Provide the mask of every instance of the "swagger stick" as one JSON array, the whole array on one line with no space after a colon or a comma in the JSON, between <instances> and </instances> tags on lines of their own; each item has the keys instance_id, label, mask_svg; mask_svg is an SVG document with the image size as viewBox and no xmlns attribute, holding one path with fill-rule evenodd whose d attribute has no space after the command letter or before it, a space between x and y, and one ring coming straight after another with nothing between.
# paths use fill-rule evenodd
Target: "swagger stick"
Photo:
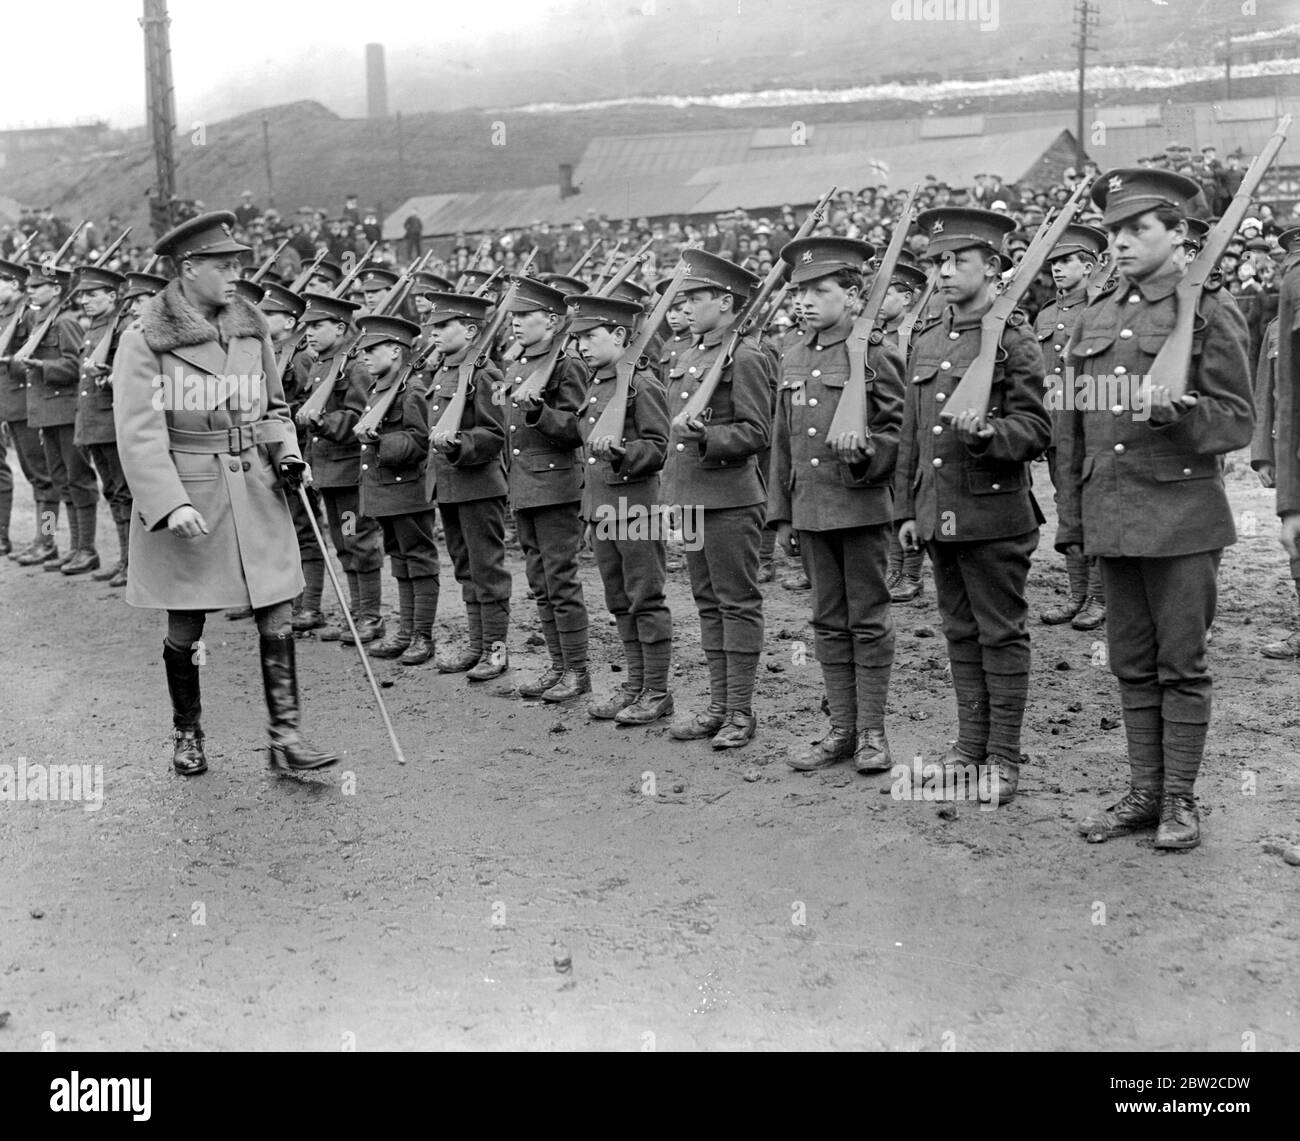
<instances>
[{"instance_id":1,"label":"swagger stick","mask_svg":"<svg viewBox=\"0 0 1300 1141\"><path fill-rule=\"evenodd\" d=\"M300 500L310 522L314 537L324 557L324 563L374 695L398 763L404 765L406 761L368 659L328 552L311 503L304 486L300 483L297 489Z\"/></svg>"}]
</instances>

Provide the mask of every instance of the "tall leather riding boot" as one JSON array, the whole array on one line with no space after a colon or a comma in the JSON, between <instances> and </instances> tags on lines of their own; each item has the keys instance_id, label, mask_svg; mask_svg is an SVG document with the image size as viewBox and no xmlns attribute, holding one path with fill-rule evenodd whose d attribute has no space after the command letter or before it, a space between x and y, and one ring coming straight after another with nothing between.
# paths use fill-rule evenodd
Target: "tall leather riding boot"
<instances>
[{"instance_id":1,"label":"tall leather riding boot","mask_svg":"<svg viewBox=\"0 0 1300 1141\"><path fill-rule=\"evenodd\" d=\"M164 639L163 654L165 670L172 706L174 747L172 766L178 774L188 776L197 775L207 770L203 733L200 724L201 706L199 668L193 659L193 649L177 649Z\"/></svg>"},{"instance_id":2,"label":"tall leather riding boot","mask_svg":"<svg viewBox=\"0 0 1300 1141\"><path fill-rule=\"evenodd\" d=\"M11 557L20 565L27 566L37 565L51 561L59 557L54 538L58 515L58 502L38 501L36 503L36 520L37 530L32 542L26 549Z\"/></svg>"},{"instance_id":3,"label":"tall leather riding boot","mask_svg":"<svg viewBox=\"0 0 1300 1141\"><path fill-rule=\"evenodd\" d=\"M63 575L78 575L97 570L100 566L100 560L95 547L95 539L97 520L97 503L92 505L73 508L70 516L76 519L77 531L77 548L71 560L61 568Z\"/></svg>"},{"instance_id":4,"label":"tall leather riding boot","mask_svg":"<svg viewBox=\"0 0 1300 1141\"><path fill-rule=\"evenodd\" d=\"M259 642L263 679L269 715L269 761L272 766L296 771L320 768L337 763L336 755L317 749L304 739L299 732L300 720L299 696L296 672L295 640L290 632L284 635L260 635Z\"/></svg>"},{"instance_id":5,"label":"tall leather riding boot","mask_svg":"<svg viewBox=\"0 0 1300 1141\"><path fill-rule=\"evenodd\" d=\"M119 545L119 558L116 564L105 566L91 575L92 580L109 582L124 572L124 568L127 558L127 547L129 539L129 523L115 522L115 527Z\"/></svg>"}]
</instances>

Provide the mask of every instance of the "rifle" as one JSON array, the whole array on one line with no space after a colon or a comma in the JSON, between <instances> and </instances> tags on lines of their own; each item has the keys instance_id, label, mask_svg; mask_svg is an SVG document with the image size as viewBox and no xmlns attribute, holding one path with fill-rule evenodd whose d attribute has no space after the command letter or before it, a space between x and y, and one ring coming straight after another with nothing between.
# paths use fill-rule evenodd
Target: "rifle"
<instances>
[{"instance_id":1,"label":"rifle","mask_svg":"<svg viewBox=\"0 0 1300 1141\"><path fill-rule=\"evenodd\" d=\"M910 340L916 325L926 311L938 282L940 268L936 265L931 271L921 295L904 317L898 328L899 338L899 348L906 363L910 350Z\"/></svg>"},{"instance_id":2,"label":"rifle","mask_svg":"<svg viewBox=\"0 0 1300 1141\"><path fill-rule=\"evenodd\" d=\"M913 220L913 209L921 187L919 181L911 191L899 216L889 243L876 271L861 314L854 321L846 341L849 361L849 376L841 393L828 430L828 439L835 452L844 460L854 453L870 455L874 450L870 444L871 435L868 420L867 398L868 386L866 354L896 265Z\"/></svg>"},{"instance_id":3,"label":"rifle","mask_svg":"<svg viewBox=\"0 0 1300 1141\"><path fill-rule=\"evenodd\" d=\"M617 365L614 391L608 403L588 435L585 448L594 454L607 452L610 446L619 446L623 443L625 423L632 377L641 358L664 318L687 275L686 263L683 259L678 265L651 314L642 324L640 332L624 352Z\"/></svg>"},{"instance_id":4,"label":"rifle","mask_svg":"<svg viewBox=\"0 0 1300 1141\"><path fill-rule=\"evenodd\" d=\"M430 434L431 441L452 436L458 432L466 403L469 384L475 370L489 363L489 351L507 317L523 276L533 259L534 250L529 256L520 274L515 277L500 300L492 317L471 345L465 361L460 365L456 390Z\"/></svg>"},{"instance_id":5,"label":"rifle","mask_svg":"<svg viewBox=\"0 0 1300 1141\"><path fill-rule=\"evenodd\" d=\"M630 277L633 271L645 262L654 239L647 239L639 249L635 251L619 270L599 287L593 296L606 297L611 296L616 288Z\"/></svg>"},{"instance_id":6,"label":"rifle","mask_svg":"<svg viewBox=\"0 0 1300 1141\"><path fill-rule=\"evenodd\" d=\"M982 318L980 348L977 356L945 403L940 419L951 421L966 411L975 411L980 427L984 423L1001 345L1001 338L1007 322L1034 281L1051 251L1055 247L1080 206L1088 185L1081 181L1049 226L1040 228L1010 279Z\"/></svg>"},{"instance_id":7,"label":"rifle","mask_svg":"<svg viewBox=\"0 0 1300 1141\"><path fill-rule=\"evenodd\" d=\"M104 266L117 251L131 232L132 227L128 226L122 233L92 264L96 268Z\"/></svg>"},{"instance_id":8,"label":"rifle","mask_svg":"<svg viewBox=\"0 0 1300 1141\"><path fill-rule=\"evenodd\" d=\"M352 267L336 287L331 291L330 296L336 298L346 297L347 293L365 268L378 245L378 241L369 243L370 245L360 258L355 261Z\"/></svg>"},{"instance_id":9,"label":"rifle","mask_svg":"<svg viewBox=\"0 0 1300 1141\"><path fill-rule=\"evenodd\" d=\"M19 265L24 264L27 253L35 239L37 231L33 231L20 246L16 248L12 256L9 260Z\"/></svg>"},{"instance_id":10,"label":"rifle","mask_svg":"<svg viewBox=\"0 0 1300 1141\"><path fill-rule=\"evenodd\" d=\"M1283 144L1292 120L1291 115L1283 115L1275 131L1248 169L1233 199L1219 220L1206 236L1203 248L1187 268L1175 291L1177 310L1174 327L1157 354L1151 366L1147 382L1150 388L1167 387L1173 400L1182 397L1186 392L1199 301L1206 283L1249 208L1251 197Z\"/></svg>"},{"instance_id":11,"label":"rifle","mask_svg":"<svg viewBox=\"0 0 1300 1141\"><path fill-rule=\"evenodd\" d=\"M606 278L612 271L625 240L620 238L615 244L604 264L591 283L591 289L593 293L598 291Z\"/></svg>"},{"instance_id":12,"label":"rifle","mask_svg":"<svg viewBox=\"0 0 1300 1141\"><path fill-rule=\"evenodd\" d=\"M355 345L357 337L352 344L336 353L329 372L300 407L295 415L295 420L300 424L307 424L313 415L323 413L334 391L346 368L358 355ZM431 251L414 260L373 309L372 315L390 315L401 304L405 294L405 287L431 256Z\"/></svg>"},{"instance_id":13,"label":"rifle","mask_svg":"<svg viewBox=\"0 0 1300 1141\"><path fill-rule=\"evenodd\" d=\"M289 286L290 291L297 293L303 289L327 255L329 249L325 249L318 252L312 262L304 269L300 273Z\"/></svg>"},{"instance_id":14,"label":"rifle","mask_svg":"<svg viewBox=\"0 0 1300 1141\"><path fill-rule=\"evenodd\" d=\"M569 270L568 275L577 279L580 273L603 245L604 241L603 237L597 237Z\"/></svg>"},{"instance_id":15,"label":"rifle","mask_svg":"<svg viewBox=\"0 0 1300 1141\"><path fill-rule=\"evenodd\" d=\"M12 357L12 362L18 364L26 364L49 331L57 317L67 309L72 295L70 291L54 305L47 316L37 324L23 345ZM47 265L57 269L57 262L70 247L76 237L87 224L84 220L72 233ZM129 231L129 227L113 246L91 264L95 268L100 267L121 243Z\"/></svg>"},{"instance_id":16,"label":"rifle","mask_svg":"<svg viewBox=\"0 0 1300 1141\"><path fill-rule=\"evenodd\" d=\"M278 259L288 244L288 239L285 239L265 260L255 273L248 279L255 284L260 283Z\"/></svg>"},{"instance_id":17,"label":"rifle","mask_svg":"<svg viewBox=\"0 0 1300 1141\"><path fill-rule=\"evenodd\" d=\"M733 325L730 338L723 352L719 353L682 410L673 418L673 427L678 430L684 430L701 416L711 401L724 371L731 363L737 349L755 328L759 314L763 311L767 301L779 286L786 271L786 264L778 260L773 265L767 276ZM792 240L806 238L821 220L835 191L833 186L823 196L806 218Z\"/></svg>"},{"instance_id":18,"label":"rifle","mask_svg":"<svg viewBox=\"0 0 1300 1141\"><path fill-rule=\"evenodd\" d=\"M25 296L19 302L14 312L0 331L0 363L7 363L8 359L6 355L18 325L24 315L27 302Z\"/></svg>"}]
</instances>

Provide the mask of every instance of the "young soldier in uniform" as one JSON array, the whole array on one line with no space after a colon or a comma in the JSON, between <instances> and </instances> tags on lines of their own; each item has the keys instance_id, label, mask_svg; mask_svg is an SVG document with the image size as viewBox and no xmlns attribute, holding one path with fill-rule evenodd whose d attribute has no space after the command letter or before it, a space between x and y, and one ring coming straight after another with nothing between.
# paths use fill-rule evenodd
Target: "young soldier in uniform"
<instances>
[{"instance_id":1,"label":"young soldier in uniform","mask_svg":"<svg viewBox=\"0 0 1300 1141\"><path fill-rule=\"evenodd\" d=\"M80 387L74 426L74 442L96 471L117 532L120 559L116 565L95 571L91 577L97 581L107 581L110 587L125 587L127 578L129 534L132 509L131 495L118 455L113 417L113 392L108 382L119 335L117 305L118 291L126 283L123 276L107 270L84 265L78 269L74 288L80 297L83 310L90 320L83 344ZM94 365L90 359L106 336L109 342L105 365Z\"/></svg>"},{"instance_id":2,"label":"young soldier in uniform","mask_svg":"<svg viewBox=\"0 0 1300 1141\"><path fill-rule=\"evenodd\" d=\"M1062 458L1056 443L1062 422L1077 398L1072 375L1065 373L1065 349L1084 309L1097 263L1108 242L1107 234L1090 226L1070 225L1047 258L1057 296L1040 310L1035 321L1035 331L1044 360L1046 387L1046 405L1053 422L1053 443L1047 450L1049 471L1059 504ZM1098 560L1078 555L1066 555L1069 601L1041 613L1041 621L1052 626L1069 622L1077 630L1094 630L1105 621L1105 597Z\"/></svg>"},{"instance_id":3,"label":"young soldier in uniform","mask_svg":"<svg viewBox=\"0 0 1300 1141\"><path fill-rule=\"evenodd\" d=\"M661 383L666 384L669 373L673 371L681 354L691 347L694 339L684 314L685 298L679 293L674 298L665 319L672 335L663 341L658 358L658 373ZM667 283L667 279L657 284L656 291L661 293Z\"/></svg>"},{"instance_id":4,"label":"young soldier in uniform","mask_svg":"<svg viewBox=\"0 0 1300 1141\"><path fill-rule=\"evenodd\" d=\"M180 276L145 304L141 318L122 335L112 378L118 449L134 499L127 601L132 606L167 610L168 630L163 652L174 723L173 768L183 776L206 771L197 650L207 611L249 603L258 623L263 682L269 714L270 762L279 768L312 769L335 763L338 757L314 748L301 736L294 639L290 623L290 602L302 587L302 577L284 492L309 476L299 453L269 341L265 317L234 294L245 246L232 238L234 215L222 212L197 216L159 238L154 250L171 259ZM228 398L195 410L165 385L159 401L158 376L184 382L185 391L209 392L212 375L248 376L247 404Z\"/></svg>"},{"instance_id":5,"label":"young soldier in uniform","mask_svg":"<svg viewBox=\"0 0 1300 1141\"><path fill-rule=\"evenodd\" d=\"M383 297L399 280L399 274L390 270L378 267L369 267L362 271L355 283L356 288L360 290L363 297L361 306L357 313L357 317L373 315L375 308Z\"/></svg>"},{"instance_id":6,"label":"young soldier in uniform","mask_svg":"<svg viewBox=\"0 0 1300 1141\"><path fill-rule=\"evenodd\" d=\"M888 542L893 529L891 487L903 406L902 359L877 331L866 353L870 449L842 453L831 446L828 431L851 372L847 341L861 306L862 277L875 250L868 242L823 236L793 241L781 249L810 334L788 350L782 362L768 493L768 522L786 553L800 556L811 584L815 654L822 671L831 720L831 730L808 751L787 761L792 768L804 772L852 759L859 773L888 771L893 765L884 729L886 700L894 653L894 636L886 578Z\"/></svg>"},{"instance_id":7,"label":"young soldier in uniform","mask_svg":"<svg viewBox=\"0 0 1300 1141\"><path fill-rule=\"evenodd\" d=\"M26 364L28 427L38 428L54 495L68 506L71 547L65 555L44 560L45 571L61 570L70 576L98 569L100 560L94 546L98 493L94 471L74 443L82 332L78 319L68 311L57 316ZM26 282L30 306L16 333L14 344L19 348L50 311L57 309L71 278L67 270L39 267L31 269Z\"/></svg>"},{"instance_id":8,"label":"young soldier in uniform","mask_svg":"<svg viewBox=\"0 0 1300 1141\"><path fill-rule=\"evenodd\" d=\"M1003 265L999 246L1015 221L995 212L963 207L924 211L916 223L931 238L927 256L939 263L938 290L947 304L939 318L920 331L914 343L894 491L903 550L928 544L958 707L959 739L943 760L948 766L979 765L996 802L1008 802L1018 789L1021 729L1028 687L1030 653L1025 586L1042 516L1032 494L1028 464L1050 441L1050 421L1043 405L1043 364L1037 344L1023 317L1014 315L1003 330L987 413L982 419L969 409L950 423L941 419L944 404L981 350L981 320L992 303Z\"/></svg>"},{"instance_id":9,"label":"young soldier in uniform","mask_svg":"<svg viewBox=\"0 0 1300 1141\"><path fill-rule=\"evenodd\" d=\"M898 348L900 344L899 327L914 303L924 291L928 277L922 269L900 260L896 265L881 309L880 322L886 343ZM892 602L913 602L924 593L923 572L925 554L923 549L903 552L896 530L890 529L886 585Z\"/></svg>"},{"instance_id":10,"label":"young soldier in uniform","mask_svg":"<svg viewBox=\"0 0 1300 1141\"><path fill-rule=\"evenodd\" d=\"M1181 268L1173 260L1185 232L1184 212L1199 191L1194 181L1166 171L1124 168L1101 175L1090 192L1103 211L1120 277L1117 289L1089 304L1075 328L1066 362L1079 374L1137 378L1138 390L1109 408L1075 409L1066 417L1059 444L1065 458L1058 550L1100 557L1108 605L1107 637L1110 667L1119 680L1132 787L1118 803L1081 821L1080 830L1094 841L1157 825L1157 848L1194 848L1200 839L1193 787L1203 756L1211 705L1212 682L1206 666L1206 633L1215 613L1217 574L1222 549L1237 538L1222 476L1222 455L1250 442L1253 424L1247 357L1248 334L1239 309L1217 291L1202 295L1184 397L1149 382L1152 363L1174 325Z\"/></svg>"},{"instance_id":11,"label":"young soldier in uniform","mask_svg":"<svg viewBox=\"0 0 1300 1141\"><path fill-rule=\"evenodd\" d=\"M400 378L420 329L413 323L397 317L370 316L359 319L360 336L357 343L363 365L374 382L362 410L366 413L398 383L403 384L377 429L363 439L360 451L360 514L378 520L399 594L399 626L370 648L372 658L397 658L401 665L423 665L434 653L433 627L439 595L439 561L434 533L435 515L424 489L428 427L425 396L413 378Z\"/></svg>"},{"instance_id":12,"label":"young soldier in uniform","mask_svg":"<svg viewBox=\"0 0 1300 1141\"><path fill-rule=\"evenodd\" d=\"M642 314L638 303L609 298L578 296L569 299L574 318L571 328L592 377L579 428L591 447L583 493L582 516L592 531L592 543L605 591L606 603L616 622L624 650L626 670L624 683L608 699L591 704L589 716L626 725L647 725L673 712L673 699L667 686L671 655L672 621L664 593L666 560L659 475L667 453L669 427L664 386L648 369L636 367L630 381L626 414L619 438L591 439L591 435L614 393L617 368Z\"/></svg>"},{"instance_id":13,"label":"young soldier in uniform","mask_svg":"<svg viewBox=\"0 0 1300 1141\"><path fill-rule=\"evenodd\" d=\"M384 553L384 533L377 520L361 511L359 493L361 448L353 431L366 405L371 375L359 359L348 353L356 339L352 334L351 320L358 307L352 302L322 294L306 293L302 296L307 307L301 318L311 354L301 354L295 388L300 407L294 417L307 431L305 456L324 506L332 537L348 582L351 612L363 645L384 635L380 578ZM321 583L309 580L302 609L293 622L295 630L308 630L326 625L320 611ZM334 378L330 396L321 412L305 413L303 405L327 378ZM338 640L346 631L348 644L353 642L345 623L342 631L332 626L319 635L322 640Z\"/></svg>"},{"instance_id":14,"label":"young soldier in uniform","mask_svg":"<svg viewBox=\"0 0 1300 1141\"><path fill-rule=\"evenodd\" d=\"M58 502L48 471L39 431L28 424L26 369L5 359L0 361L0 460L5 438L14 446L20 468L31 486L35 502L36 533L31 543L25 549L8 551L9 557L23 566L36 565L57 557L57 549L54 542L54 524L57 518ZM0 329L7 328L24 302L27 268L12 262L0 260ZM8 353L12 354L21 344L20 335L22 321L15 322ZM10 513L6 509L0 519L7 544ZM12 478L10 474L7 503L12 506Z\"/></svg>"},{"instance_id":15,"label":"young soldier in uniform","mask_svg":"<svg viewBox=\"0 0 1300 1141\"><path fill-rule=\"evenodd\" d=\"M510 608L511 576L505 565L505 527L507 484L503 456L506 431L498 390L502 375L492 363L478 363L474 341L487 324L490 299L452 293L429 293L433 306L429 315L433 342L442 356L440 367L431 374L428 392L431 447L425 485L426 499L436 500L442 516L445 538L466 607L468 646L460 655L439 658L439 672L466 672L469 681L482 682L501 676L509 667L507 640ZM449 430L439 428L439 420L456 393L461 365L472 366L461 422Z\"/></svg>"},{"instance_id":16,"label":"young soldier in uniform","mask_svg":"<svg viewBox=\"0 0 1300 1141\"><path fill-rule=\"evenodd\" d=\"M770 440L771 406L768 357L748 343L739 345L702 415L682 429L673 428L666 468L666 499L684 512L683 526L692 521L701 542L686 553L693 593L700 617L701 641L708 669L710 700L706 710L683 715L673 722L669 735L682 741L709 737L714 748L736 748L749 742L757 731L751 696L763 641L762 595L758 585L760 535L766 512L766 494L757 459ZM699 343L681 355L667 382L670 416L684 406L729 340L738 311L759 283L756 277L725 259L694 249L682 254L689 268L683 287L686 318Z\"/></svg>"},{"instance_id":17,"label":"young soldier in uniform","mask_svg":"<svg viewBox=\"0 0 1300 1141\"><path fill-rule=\"evenodd\" d=\"M1300 404L1296 398L1296 387L1300 380L1300 349L1295 338L1300 329L1300 228L1293 228L1279 235L1278 242L1286 252L1279 274L1279 315L1269 324L1260 353L1254 392L1256 423L1251 452L1252 467L1257 471L1262 487L1278 489L1277 511L1282 517L1281 541L1290 558L1290 573L1300 600L1300 550L1296 543L1296 518L1300 516L1300 441ZM1270 659L1294 661L1300 657L1300 632L1263 646L1260 653ZM1285 360L1286 374L1279 371Z\"/></svg>"},{"instance_id":18,"label":"young soldier in uniform","mask_svg":"<svg viewBox=\"0 0 1300 1141\"><path fill-rule=\"evenodd\" d=\"M520 355L507 366L504 394L509 401L506 458L510 501L550 660L548 669L535 681L518 686L520 696L558 703L591 691L588 667L588 616L577 570L583 529L579 511L582 492L581 438L577 422L586 399L588 372L582 361L562 351L546 388L537 399L524 399L519 390L548 354L566 309L563 293L528 279L519 280L511 307L513 331Z\"/></svg>"}]
</instances>

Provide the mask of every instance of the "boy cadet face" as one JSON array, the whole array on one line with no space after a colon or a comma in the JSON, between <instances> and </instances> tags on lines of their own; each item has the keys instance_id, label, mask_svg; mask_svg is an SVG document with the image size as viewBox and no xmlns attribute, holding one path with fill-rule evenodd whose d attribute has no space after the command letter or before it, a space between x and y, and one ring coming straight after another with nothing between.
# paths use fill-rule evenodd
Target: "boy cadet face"
<instances>
[{"instance_id":1,"label":"boy cadet face","mask_svg":"<svg viewBox=\"0 0 1300 1141\"><path fill-rule=\"evenodd\" d=\"M600 326L594 329L577 334L578 350L585 364L591 369L601 369L617 361L621 356L626 346L626 331L609 326Z\"/></svg>"},{"instance_id":2,"label":"boy cadet face","mask_svg":"<svg viewBox=\"0 0 1300 1141\"><path fill-rule=\"evenodd\" d=\"M27 293L32 304L40 308L44 307L54 300L58 294L58 289L56 285L49 283L27 285Z\"/></svg>"},{"instance_id":3,"label":"boy cadet face","mask_svg":"<svg viewBox=\"0 0 1300 1141\"><path fill-rule=\"evenodd\" d=\"M6 304L13 300L20 292L17 283L12 279L0 277L0 304Z\"/></svg>"},{"instance_id":4,"label":"boy cadet face","mask_svg":"<svg viewBox=\"0 0 1300 1141\"><path fill-rule=\"evenodd\" d=\"M115 299L116 295L113 291L105 289L84 290L80 293L82 306L86 314L92 318L100 316L108 312L111 308Z\"/></svg>"},{"instance_id":5,"label":"boy cadet face","mask_svg":"<svg viewBox=\"0 0 1300 1141\"><path fill-rule=\"evenodd\" d=\"M716 289L706 287L687 291L683 295L683 311L690 331L696 335L706 333L717 327L731 313L733 300L731 295Z\"/></svg>"},{"instance_id":6,"label":"boy cadet face","mask_svg":"<svg viewBox=\"0 0 1300 1141\"><path fill-rule=\"evenodd\" d=\"M976 246L954 252L945 252L939 256L939 270L938 289L949 303L959 306L975 301L989 284L996 279L1000 271L991 255Z\"/></svg>"},{"instance_id":7,"label":"boy cadet face","mask_svg":"<svg viewBox=\"0 0 1300 1141\"><path fill-rule=\"evenodd\" d=\"M673 303L666 314L667 323L674 333L678 333L688 328L688 323L684 312L683 303L679 296Z\"/></svg>"},{"instance_id":8,"label":"boy cadet face","mask_svg":"<svg viewBox=\"0 0 1300 1141\"><path fill-rule=\"evenodd\" d=\"M1057 291L1067 292L1076 287L1090 275L1094 263L1075 252L1066 256L1052 260L1048 265Z\"/></svg>"},{"instance_id":9,"label":"boy cadet face","mask_svg":"<svg viewBox=\"0 0 1300 1141\"><path fill-rule=\"evenodd\" d=\"M360 350L360 357L364 367L373 378L381 378L387 376L400 359L400 348L395 342L382 342Z\"/></svg>"},{"instance_id":10,"label":"boy cadet face","mask_svg":"<svg viewBox=\"0 0 1300 1141\"><path fill-rule=\"evenodd\" d=\"M512 330L516 339L526 348L545 340L559 320L552 314L542 309L528 312L511 313Z\"/></svg>"},{"instance_id":11,"label":"boy cadet face","mask_svg":"<svg viewBox=\"0 0 1300 1141\"><path fill-rule=\"evenodd\" d=\"M235 296L235 284L242 275L242 264L236 255L217 255L208 257L199 256L183 259L181 266L181 274L185 287L202 303L215 307L227 305Z\"/></svg>"},{"instance_id":12,"label":"boy cadet face","mask_svg":"<svg viewBox=\"0 0 1300 1141\"><path fill-rule=\"evenodd\" d=\"M1117 266L1130 280L1141 280L1170 264L1175 248L1187 234L1186 224L1180 221L1173 229L1166 229L1153 210L1108 228Z\"/></svg>"},{"instance_id":13,"label":"boy cadet face","mask_svg":"<svg viewBox=\"0 0 1300 1141\"><path fill-rule=\"evenodd\" d=\"M265 313L272 340L278 342L286 338L292 330L296 320L292 315L284 313Z\"/></svg>"},{"instance_id":14,"label":"boy cadet face","mask_svg":"<svg viewBox=\"0 0 1300 1141\"><path fill-rule=\"evenodd\" d=\"M426 295L418 294L415 298L414 303L416 312L422 317L428 314L433 309L433 304Z\"/></svg>"},{"instance_id":15,"label":"boy cadet face","mask_svg":"<svg viewBox=\"0 0 1300 1141\"><path fill-rule=\"evenodd\" d=\"M316 320L308 323L305 327L308 345L313 352L325 352L335 347L342 334L342 326L340 322L329 320Z\"/></svg>"},{"instance_id":16,"label":"boy cadet face","mask_svg":"<svg viewBox=\"0 0 1300 1141\"><path fill-rule=\"evenodd\" d=\"M886 292L881 309L881 317L886 321L892 320L902 315L912 303L913 291L891 283Z\"/></svg>"},{"instance_id":17,"label":"boy cadet face","mask_svg":"<svg viewBox=\"0 0 1300 1141\"><path fill-rule=\"evenodd\" d=\"M856 288L846 289L835 281L832 276L824 276L805 283L799 291L799 301L805 318L812 327L820 330L829 328L841 320L852 304L858 297L860 291Z\"/></svg>"},{"instance_id":18,"label":"boy cadet face","mask_svg":"<svg viewBox=\"0 0 1300 1141\"><path fill-rule=\"evenodd\" d=\"M453 319L434 326L431 335L434 345L444 354L453 354L468 346L471 339L470 329L477 333L477 326L468 325L459 319Z\"/></svg>"}]
</instances>

